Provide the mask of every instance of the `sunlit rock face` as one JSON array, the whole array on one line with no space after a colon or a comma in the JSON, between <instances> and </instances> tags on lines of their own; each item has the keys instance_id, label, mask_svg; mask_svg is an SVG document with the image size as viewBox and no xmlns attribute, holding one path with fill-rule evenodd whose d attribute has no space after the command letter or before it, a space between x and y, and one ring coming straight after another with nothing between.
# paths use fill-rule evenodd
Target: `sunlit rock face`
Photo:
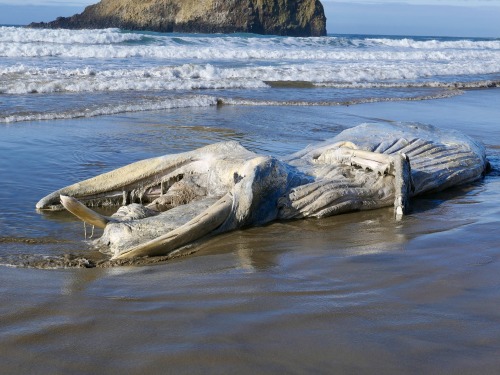
<instances>
[{"instance_id":1,"label":"sunlit rock face","mask_svg":"<svg viewBox=\"0 0 500 375\"><path fill-rule=\"evenodd\" d=\"M83 13L68 17L60 17L51 22L32 23L30 27L80 29L87 28L118 28L130 30L147 30L163 32L206 33L233 33L238 32L290 36L326 36L326 19L323 7L320 0L161 0L138 1L134 0L103 0L97 4L87 7Z\"/></svg>"}]
</instances>

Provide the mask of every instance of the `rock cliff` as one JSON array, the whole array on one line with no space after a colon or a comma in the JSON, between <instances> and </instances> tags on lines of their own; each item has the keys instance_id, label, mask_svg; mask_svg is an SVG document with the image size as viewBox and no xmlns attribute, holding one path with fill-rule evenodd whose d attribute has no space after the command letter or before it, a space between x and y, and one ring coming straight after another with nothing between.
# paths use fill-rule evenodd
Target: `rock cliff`
<instances>
[{"instance_id":1,"label":"rock cliff","mask_svg":"<svg viewBox=\"0 0 500 375\"><path fill-rule=\"evenodd\" d=\"M67 28L71 29L94 28L118 28L130 30L146 30L164 32L223 33L246 32L250 33L295 36L321 36L326 35L326 20L323 7L319 0L103 0L98 3L87 7L81 14L77 14L71 17L60 17L51 22L32 23L29 27L48 28Z\"/></svg>"}]
</instances>

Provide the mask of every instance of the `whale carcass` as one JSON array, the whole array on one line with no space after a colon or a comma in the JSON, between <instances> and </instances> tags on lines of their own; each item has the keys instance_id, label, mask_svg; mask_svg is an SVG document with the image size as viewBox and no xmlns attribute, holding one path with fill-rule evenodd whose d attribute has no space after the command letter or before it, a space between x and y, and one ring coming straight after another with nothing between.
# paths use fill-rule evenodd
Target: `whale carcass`
<instances>
[{"instance_id":1,"label":"whale carcass","mask_svg":"<svg viewBox=\"0 0 500 375\"><path fill-rule=\"evenodd\" d=\"M326 217L351 211L393 206L397 219L408 212L410 199L420 194L439 190L480 179L489 166L483 145L456 131L439 129L429 125L401 123L369 123L345 130L334 138L281 159L255 154L232 140L203 147L193 151L142 160L53 192L39 201L36 206L39 210L66 209L87 223L104 228L102 237L94 241L95 245L110 252L113 259L166 255L202 239L238 228L261 225L277 220ZM116 213L109 217L101 215L87 207L121 205Z\"/></svg>"}]
</instances>

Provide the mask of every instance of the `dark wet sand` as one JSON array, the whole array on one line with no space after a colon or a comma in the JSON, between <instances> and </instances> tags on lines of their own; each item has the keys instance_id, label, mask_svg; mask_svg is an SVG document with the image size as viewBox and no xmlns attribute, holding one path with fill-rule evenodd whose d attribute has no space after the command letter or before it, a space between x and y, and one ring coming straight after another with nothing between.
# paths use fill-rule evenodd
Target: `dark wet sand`
<instances>
[{"instance_id":1,"label":"dark wet sand","mask_svg":"<svg viewBox=\"0 0 500 375\"><path fill-rule=\"evenodd\" d=\"M293 373L496 374L500 368L500 172L500 89L470 91L462 96L436 101L388 103L329 108L270 108L276 119L292 111L311 127L302 142L326 137L325 123L333 130L371 119L418 121L458 129L485 142L495 170L481 182L414 200L412 213L400 222L393 221L391 208L324 219L278 223L263 227L230 233L206 242L195 254L155 265L44 270L8 267L0 267L0 373L107 373L112 374L201 373ZM49 169L38 175L33 160L5 155L0 165L2 178L17 168L20 176L31 168L36 181L20 180L36 190L25 199L29 186L1 195L2 207L7 207L0 216L1 238L24 238L28 241L0 241L1 259L20 260L22 256L57 257L63 252L75 257L86 254L81 225L65 214L55 214L39 217L31 209L42 190L77 178L123 159L125 154L114 154L117 147L102 140L91 166L84 157L76 170L60 173L60 181L54 181ZM135 133L137 142L129 144L128 154L136 159L160 152L161 141L147 147L164 115L154 113L68 122L20 124L2 130L11 144L34 134L38 142L46 135L46 148L58 130L70 124L86 127L94 132L122 134L124 127ZM233 119L251 122L259 114L259 108L228 108L183 114L196 125L217 116L228 121L219 125L217 136L242 139L249 147L267 149L286 127L263 140L249 130L232 129ZM197 130L198 140L186 137L186 143L210 143L215 137ZM300 133L281 145L283 154L300 144ZM3 180L5 188L18 184L20 177ZM28 142L26 155L44 146ZM80 150L76 150L66 163L74 165ZM75 142L86 142L83 133ZM6 205L17 195L17 204ZM78 138L78 130L72 130L70 135ZM28 243L33 237L42 243Z\"/></svg>"}]
</instances>

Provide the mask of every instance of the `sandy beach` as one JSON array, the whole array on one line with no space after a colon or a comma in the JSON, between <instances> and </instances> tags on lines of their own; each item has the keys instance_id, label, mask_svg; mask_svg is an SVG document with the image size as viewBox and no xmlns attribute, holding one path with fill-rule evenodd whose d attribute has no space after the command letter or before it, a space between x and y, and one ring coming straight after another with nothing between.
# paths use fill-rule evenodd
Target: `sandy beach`
<instances>
[{"instance_id":1,"label":"sandy beach","mask_svg":"<svg viewBox=\"0 0 500 375\"><path fill-rule=\"evenodd\" d=\"M437 100L365 104L333 107L235 106L178 109L79 119L1 124L0 262L1 317L0 361L3 373L109 373L151 374L160 372L193 374L248 373L389 373L494 374L500 366L500 315L498 311L500 261L498 223L500 216L500 131L500 89L468 90L463 95ZM345 128L367 121L416 121L459 130L485 143L494 171L482 181L413 200L411 213L400 222L394 222L391 208L355 213L319 220L283 222L226 234L208 241L191 256L156 265L89 269L74 268L45 270L13 266L35 266L48 259L87 253L82 224L65 213L37 214L33 206L42 195L67 184L145 157L187 150L224 139L236 139L251 150L280 156L334 135Z\"/></svg>"}]
</instances>

